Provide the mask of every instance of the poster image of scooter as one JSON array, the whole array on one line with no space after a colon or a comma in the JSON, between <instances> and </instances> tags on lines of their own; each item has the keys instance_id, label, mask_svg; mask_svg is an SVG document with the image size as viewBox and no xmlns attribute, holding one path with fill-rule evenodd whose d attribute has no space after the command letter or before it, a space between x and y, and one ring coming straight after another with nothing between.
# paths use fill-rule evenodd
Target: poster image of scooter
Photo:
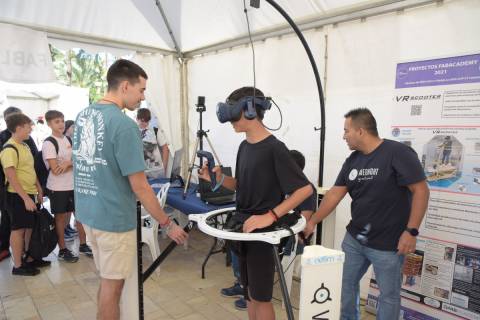
<instances>
[{"instance_id":1,"label":"poster image of scooter","mask_svg":"<svg viewBox=\"0 0 480 320\"><path fill-rule=\"evenodd\" d=\"M454 135L435 135L425 146L424 144L422 159L427 180L430 186L444 188L451 188L454 183L461 178L462 174L464 147ZM464 192L462 185L458 185L454 191Z\"/></svg>"}]
</instances>

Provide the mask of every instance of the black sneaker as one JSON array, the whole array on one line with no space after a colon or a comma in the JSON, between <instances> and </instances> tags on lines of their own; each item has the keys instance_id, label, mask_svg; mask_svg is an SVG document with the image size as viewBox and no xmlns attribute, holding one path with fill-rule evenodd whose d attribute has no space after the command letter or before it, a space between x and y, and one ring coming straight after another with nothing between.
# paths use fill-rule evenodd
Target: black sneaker
<instances>
[{"instance_id":1,"label":"black sneaker","mask_svg":"<svg viewBox=\"0 0 480 320\"><path fill-rule=\"evenodd\" d=\"M69 249L65 248L64 249L60 249L58 256L58 259L61 260L71 263L74 263L78 261L78 256L73 255L73 254Z\"/></svg>"},{"instance_id":2,"label":"black sneaker","mask_svg":"<svg viewBox=\"0 0 480 320\"><path fill-rule=\"evenodd\" d=\"M84 254L89 257L93 257L93 253L90 247L85 243L86 244L80 244L79 248L79 252L83 254Z\"/></svg>"},{"instance_id":3,"label":"black sneaker","mask_svg":"<svg viewBox=\"0 0 480 320\"><path fill-rule=\"evenodd\" d=\"M221 289L221 295L225 297L243 297L244 293L244 291L240 284L236 282L232 287L226 288Z\"/></svg>"},{"instance_id":4,"label":"black sneaker","mask_svg":"<svg viewBox=\"0 0 480 320\"><path fill-rule=\"evenodd\" d=\"M22 263L22 265L21 266L17 268L15 267L12 268L12 275L27 276L34 276L39 274L40 272L40 270L36 268L30 267L29 265Z\"/></svg>"},{"instance_id":5,"label":"black sneaker","mask_svg":"<svg viewBox=\"0 0 480 320\"><path fill-rule=\"evenodd\" d=\"M247 309L247 303L245 299L244 298L240 298L234 302L235 308L238 310L243 311Z\"/></svg>"},{"instance_id":6,"label":"black sneaker","mask_svg":"<svg viewBox=\"0 0 480 320\"><path fill-rule=\"evenodd\" d=\"M35 259L31 261L24 261L27 265L33 268L39 268L46 267L51 265L51 263L52 262L41 259Z\"/></svg>"}]
</instances>

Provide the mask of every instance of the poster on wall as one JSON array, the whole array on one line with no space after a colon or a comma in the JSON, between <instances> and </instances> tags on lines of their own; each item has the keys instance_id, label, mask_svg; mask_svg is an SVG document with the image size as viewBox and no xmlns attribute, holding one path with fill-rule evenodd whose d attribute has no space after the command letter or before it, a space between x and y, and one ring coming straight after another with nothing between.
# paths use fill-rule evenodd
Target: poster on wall
<instances>
[{"instance_id":1,"label":"poster on wall","mask_svg":"<svg viewBox=\"0 0 480 320\"><path fill-rule=\"evenodd\" d=\"M401 319L431 320L436 319L480 319L480 54L467 55L397 64L395 89L393 98L391 138L410 146L416 151L423 166L431 194L427 211L421 226L415 253L406 256L403 270ZM373 275L371 280L366 309L375 312L377 305L379 292Z\"/></svg>"}]
</instances>

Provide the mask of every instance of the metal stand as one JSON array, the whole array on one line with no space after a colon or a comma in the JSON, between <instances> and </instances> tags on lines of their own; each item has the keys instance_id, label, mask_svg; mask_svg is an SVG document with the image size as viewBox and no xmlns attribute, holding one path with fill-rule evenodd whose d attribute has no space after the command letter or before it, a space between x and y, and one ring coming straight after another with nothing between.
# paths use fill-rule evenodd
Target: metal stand
<instances>
[{"instance_id":1,"label":"metal stand","mask_svg":"<svg viewBox=\"0 0 480 320\"><path fill-rule=\"evenodd\" d=\"M290 299L284 274L281 262L278 251L278 245L273 245L273 252L274 258L278 273L283 300L284 304L286 308L287 316L289 320L294 320L294 317Z\"/></svg>"},{"instance_id":2,"label":"metal stand","mask_svg":"<svg viewBox=\"0 0 480 320\"><path fill-rule=\"evenodd\" d=\"M183 199L186 199L186 195L189 187L193 169L195 166L195 161L198 149L203 151L203 138L205 137L210 148L216 161L218 166L221 166L221 163L215 150L212 144L207 135L208 129L207 131L203 130L203 114L206 110L205 101L205 97L199 96L198 99L196 111L199 113L199 129L197 132L197 137L191 160L189 164L188 172L188 176L184 188ZM199 157L200 159L199 164L200 168L203 164L203 157Z\"/></svg>"},{"instance_id":3,"label":"metal stand","mask_svg":"<svg viewBox=\"0 0 480 320\"><path fill-rule=\"evenodd\" d=\"M142 258L141 225L141 204L137 202L137 260L138 270L137 274L138 284L138 320L144 320L144 301L143 297L144 293L143 288L143 284L175 248L178 244L174 241L171 241L170 243L160 255L148 268L144 273L142 272L143 268ZM184 227L184 231L188 233L194 226L194 222L188 222L186 226Z\"/></svg>"},{"instance_id":4,"label":"metal stand","mask_svg":"<svg viewBox=\"0 0 480 320\"><path fill-rule=\"evenodd\" d=\"M144 320L144 310L143 289L143 281L139 281L142 277L143 264L142 259L142 227L141 222L142 224L141 213L141 204L137 201L137 264L138 268L137 272L138 282L138 294L139 316L139 320Z\"/></svg>"},{"instance_id":5,"label":"metal stand","mask_svg":"<svg viewBox=\"0 0 480 320\"><path fill-rule=\"evenodd\" d=\"M225 242L219 247L221 248L216 249L219 242L221 243L217 237L213 237L213 243L202 264L201 275L202 279L205 279L205 271L206 265L212 255L225 252L227 253L226 260L226 267L230 266L231 262L231 257L229 251L230 250L225 250ZM226 223L223 221L219 222L219 217L222 217L220 216L216 216L214 225L217 229L221 224L222 226ZM226 213L229 215L232 213Z\"/></svg>"}]
</instances>

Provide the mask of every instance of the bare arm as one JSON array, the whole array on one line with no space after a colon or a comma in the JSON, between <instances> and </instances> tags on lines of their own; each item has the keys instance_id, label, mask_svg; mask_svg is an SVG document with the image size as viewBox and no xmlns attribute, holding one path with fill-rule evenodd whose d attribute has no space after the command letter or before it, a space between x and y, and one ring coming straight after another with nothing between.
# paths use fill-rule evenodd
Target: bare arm
<instances>
[{"instance_id":1,"label":"bare arm","mask_svg":"<svg viewBox=\"0 0 480 320\"><path fill-rule=\"evenodd\" d=\"M317 224L324 219L335 209L339 202L343 199L346 194L348 190L345 186L334 186L327 192L321 201L320 206L316 212L312 216L308 222L304 230L304 236L309 237L313 232L316 225Z\"/></svg>"},{"instance_id":2,"label":"bare arm","mask_svg":"<svg viewBox=\"0 0 480 320\"><path fill-rule=\"evenodd\" d=\"M148 212L159 222L161 226L167 226L171 224L169 218L161 207L150 185L149 185L144 172L142 171L129 175L128 177L130 185L137 198ZM187 237L187 234L180 228L176 225L174 225L168 234L170 238L171 238L178 243L182 243Z\"/></svg>"},{"instance_id":3,"label":"bare arm","mask_svg":"<svg viewBox=\"0 0 480 320\"><path fill-rule=\"evenodd\" d=\"M169 148L167 144L165 144L160 147L161 151L161 153L162 161L165 172L166 172L168 164L169 154Z\"/></svg>"},{"instance_id":4,"label":"bare arm","mask_svg":"<svg viewBox=\"0 0 480 320\"><path fill-rule=\"evenodd\" d=\"M58 162L55 157L52 159L47 159L48 164L50 169L50 172L54 175L58 175L62 173L61 171L60 173Z\"/></svg>"},{"instance_id":5,"label":"bare arm","mask_svg":"<svg viewBox=\"0 0 480 320\"><path fill-rule=\"evenodd\" d=\"M269 226L276 221L276 218L287 214L291 210L296 207L312 194L313 190L310 184L305 186L298 189L294 192L288 198L283 201L271 211L260 215L254 215L247 219L244 224L243 229L244 232L252 232L253 230L263 228Z\"/></svg>"},{"instance_id":6,"label":"bare arm","mask_svg":"<svg viewBox=\"0 0 480 320\"><path fill-rule=\"evenodd\" d=\"M409 189L412 193L412 203L410 215L409 220L407 226L410 228L419 228L427 209L430 192L425 180L408 186Z\"/></svg>"},{"instance_id":7,"label":"bare arm","mask_svg":"<svg viewBox=\"0 0 480 320\"><path fill-rule=\"evenodd\" d=\"M407 226L409 228L413 228L417 229L419 228L427 209L429 197L429 189L425 180L420 181L420 182L408 185L408 187L412 194L412 202L410 214L409 219ZM416 237L412 236L408 231L404 231L401 236L397 248L398 250L398 254L407 254L415 251L416 245Z\"/></svg>"},{"instance_id":8,"label":"bare arm","mask_svg":"<svg viewBox=\"0 0 480 320\"><path fill-rule=\"evenodd\" d=\"M26 209L29 211L35 211L36 209L35 203L33 201L26 192L23 188L18 180L15 167L7 167L9 168L5 168L5 175L8 182L12 187L17 194L21 197L25 204Z\"/></svg>"},{"instance_id":9,"label":"bare arm","mask_svg":"<svg viewBox=\"0 0 480 320\"><path fill-rule=\"evenodd\" d=\"M131 187L137 198L149 213L162 225L167 224L169 219L160 205L150 185L149 185L144 172L139 172L128 176L129 182Z\"/></svg>"},{"instance_id":10,"label":"bare arm","mask_svg":"<svg viewBox=\"0 0 480 320\"><path fill-rule=\"evenodd\" d=\"M318 209L313 215L310 221L313 224L317 224L325 218L332 212L347 193L347 188L344 186L333 186L325 195L321 201Z\"/></svg>"},{"instance_id":11,"label":"bare arm","mask_svg":"<svg viewBox=\"0 0 480 320\"><path fill-rule=\"evenodd\" d=\"M303 210L302 209L301 214L305 219L307 221L309 221L312 216L314 212L313 210Z\"/></svg>"},{"instance_id":12,"label":"bare arm","mask_svg":"<svg viewBox=\"0 0 480 320\"><path fill-rule=\"evenodd\" d=\"M275 213L280 217L287 214L290 211L295 208L299 205L313 193L313 189L310 184L298 189L294 192L288 198L281 202L278 206L274 208Z\"/></svg>"}]
</instances>

